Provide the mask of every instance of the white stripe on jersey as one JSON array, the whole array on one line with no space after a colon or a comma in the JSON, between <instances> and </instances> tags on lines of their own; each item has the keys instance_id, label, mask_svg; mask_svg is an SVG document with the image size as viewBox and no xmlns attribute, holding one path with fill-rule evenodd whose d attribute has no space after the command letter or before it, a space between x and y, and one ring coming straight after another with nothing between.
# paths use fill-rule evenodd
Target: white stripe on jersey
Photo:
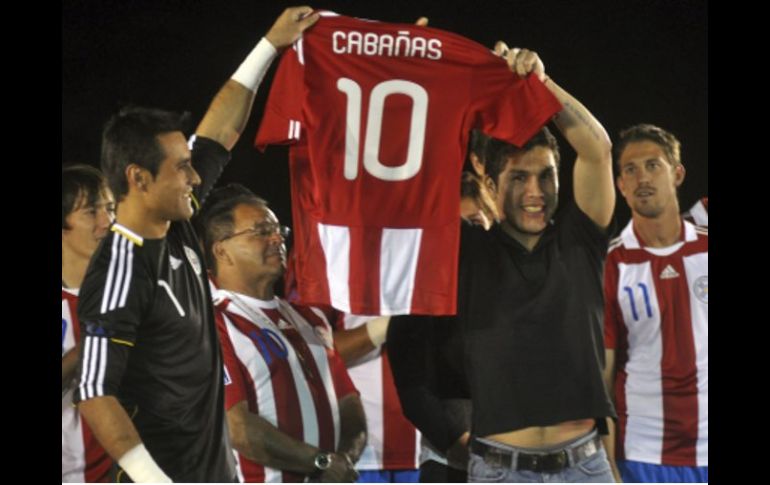
<instances>
[{"instance_id":1,"label":"white stripe on jersey","mask_svg":"<svg viewBox=\"0 0 770 485\"><path fill-rule=\"evenodd\" d=\"M131 281L132 273L133 251L134 243L119 233L115 231L111 252L111 258L102 298L101 314L124 306Z\"/></svg>"},{"instance_id":2,"label":"white stripe on jersey","mask_svg":"<svg viewBox=\"0 0 770 485\"><path fill-rule=\"evenodd\" d=\"M625 367L628 375L625 387L628 416L624 446L626 458L651 463L660 463L663 446L663 407L661 363L663 352L662 346L660 313L656 311L659 307L650 262L646 262L639 264L618 264L618 279L617 300L628 329L628 361Z\"/></svg>"},{"instance_id":3,"label":"white stripe on jersey","mask_svg":"<svg viewBox=\"0 0 770 485\"><path fill-rule=\"evenodd\" d=\"M175 296L172 290L167 282L159 278L158 283L161 287L163 287L174 304L177 310L181 317L185 317L185 312L183 308Z\"/></svg>"},{"instance_id":4,"label":"white stripe on jersey","mask_svg":"<svg viewBox=\"0 0 770 485\"><path fill-rule=\"evenodd\" d=\"M282 315L288 315L296 328L306 342L314 358L317 368L323 379L324 386L330 407L333 421L334 437L334 446L337 447L340 433L339 408L337 397L325 343L316 333L314 327L307 322L304 317L294 310L289 304L282 300L279 300L279 310ZM332 331L324 315L322 318L327 330ZM322 345L318 345L319 341Z\"/></svg>"},{"instance_id":5,"label":"white stripe on jersey","mask_svg":"<svg viewBox=\"0 0 770 485\"><path fill-rule=\"evenodd\" d=\"M326 270L331 304L336 308L345 312L350 313L349 275L350 241L349 229L345 226L337 226L318 223L319 238L323 248L326 264Z\"/></svg>"},{"instance_id":6,"label":"white stripe on jersey","mask_svg":"<svg viewBox=\"0 0 770 485\"><path fill-rule=\"evenodd\" d=\"M420 252L422 229L400 229L384 228L382 232L380 254L380 312L385 315L404 313L408 313L411 305L418 260Z\"/></svg>"}]
</instances>

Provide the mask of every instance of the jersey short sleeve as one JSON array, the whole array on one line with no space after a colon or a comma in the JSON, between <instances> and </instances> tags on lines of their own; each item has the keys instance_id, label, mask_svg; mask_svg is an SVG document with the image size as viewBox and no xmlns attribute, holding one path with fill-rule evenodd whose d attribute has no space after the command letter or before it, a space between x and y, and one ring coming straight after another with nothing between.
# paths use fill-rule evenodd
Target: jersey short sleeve
<instances>
[{"instance_id":1,"label":"jersey short sleeve","mask_svg":"<svg viewBox=\"0 0 770 485\"><path fill-rule=\"evenodd\" d=\"M116 395L131 351L135 344L138 330L143 314L149 308L155 286L155 279L151 274L140 247L122 233L112 232L102 243L90 265L80 293L78 316L81 323L81 349L78 368L79 384L75 394L75 402L105 395Z\"/></svg>"}]
</instances>

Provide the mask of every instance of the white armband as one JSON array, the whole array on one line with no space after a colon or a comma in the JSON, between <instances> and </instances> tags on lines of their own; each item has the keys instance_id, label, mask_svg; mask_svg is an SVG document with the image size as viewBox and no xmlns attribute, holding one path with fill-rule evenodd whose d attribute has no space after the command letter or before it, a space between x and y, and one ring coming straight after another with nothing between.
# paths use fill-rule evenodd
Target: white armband
<instances>
[{"instance_id":1,"label":"white armband","mask_svg":"<svg viewBox=\"0 0 770 485\"><path fill-rule=\"evenodd\" d=\"M381 346L385 341L390 319L390 316L381 316L367 322L366 327L369 338L375 347Z\"/></svg>"},{"instance_id":2,"label":"white armband","mask_svg":"<svg viewBox=\"0 0 770 485\"><path fill-rule=\"evenodd\" d=\"M231 78L253 92L257 92L256 91L277 53L276 48L264 37L263 37L238 68Z\"/></svg>"},{"instance_id":3,"label":"white armband","mask_svg":"<svg viewBox=\"0 0 770 485\"><path fill-rule=\"evenodd\" d=\"M134 483L172 483L172 481L159 467L146 449L144 445L141 443L127 452L118 460L118 464L129 476Z\"/></svg>"}]
</instances>

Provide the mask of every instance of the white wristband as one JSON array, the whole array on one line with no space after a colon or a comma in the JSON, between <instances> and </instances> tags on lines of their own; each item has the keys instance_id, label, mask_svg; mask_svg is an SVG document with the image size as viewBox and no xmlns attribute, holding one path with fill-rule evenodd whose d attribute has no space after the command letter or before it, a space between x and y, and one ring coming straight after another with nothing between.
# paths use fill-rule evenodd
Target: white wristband
<instances>
[{"instance_id":1,"label":"white wristband","mask_svg":"<svg viewBox=\"0 0 770 485\"><path fill-rule=\"evenodd\" d=\"M118 464L129 476L134 483L172 483L172 481L159 467L146 449L143 443L141 443L127 452L118 460Z\"/></svg>"},{"instance_id":2,"label":"white wristband","mask_svg":"<svg viewBox=\"0 0 770 485\"><path fill-rule=\"evenodd\" d=\"M367 322L366 327L369 338L375 347L379 347L385 342L387 331L389 324L390 316L381 316Z\"/></svg>"},{"instance_id":3,"label":"white wristband","mask_svg":"<svg viewBox=\"0 0 770 485\"><path fill-rule=\"evenodd\" d=\"M255 93L277 53L276 49L267 39L263 37L238 68L231 78L244 86Z\"/></svg>"}]
</instances>

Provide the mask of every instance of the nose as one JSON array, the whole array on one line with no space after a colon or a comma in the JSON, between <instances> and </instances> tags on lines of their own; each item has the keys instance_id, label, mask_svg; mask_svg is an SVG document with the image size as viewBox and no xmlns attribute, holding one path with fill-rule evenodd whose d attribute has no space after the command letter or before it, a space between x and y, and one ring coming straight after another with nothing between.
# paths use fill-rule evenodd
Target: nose
<instances>
[{"instance_id":1,"label":"nose","mask_svg":"<svg viewBox=\"0 0 770 485\"><path fill-rule=\"evenodd\" d=\"M539 177L533 174L527 177L526 183L524 187L524 192L525 196L534 197L543 197L544 193L540 184Z\"/></svg>"},{"instance_id":2,"label":"nose","mask_svg":"<svg viewBox=\"0 0 770 485\"><path fill-rule=\"evenodd\" d=\"M96 223L98 228L106 230L113 221L113 213L105 208L97 210L97 219Z\"/></svg>"},{"instance_id":3,"label":"nose","mask_svg":"<svg viewBox=\"0 0 770 485\"><path fill-rule=\"evenodd\" d=\"M190 185L195 186L196 186L200 185L202 181L199 175L195 169L191 166L189 171L190 173L190 182L189 180Z\"/></svg>"}]
</instances>

